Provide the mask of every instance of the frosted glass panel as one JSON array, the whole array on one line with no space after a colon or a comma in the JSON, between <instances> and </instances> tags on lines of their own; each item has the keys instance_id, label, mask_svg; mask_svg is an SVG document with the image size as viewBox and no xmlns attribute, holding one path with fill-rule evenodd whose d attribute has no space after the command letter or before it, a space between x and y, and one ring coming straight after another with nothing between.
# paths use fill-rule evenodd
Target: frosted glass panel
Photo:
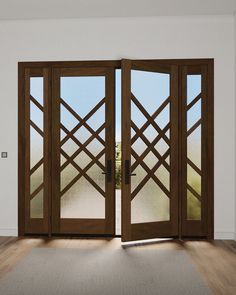
<instances>
[{"instance_id":1,"label":"frosted glass panel","mask_svg":"<svg viewBox=\"0 0 236 295\"><path fill-rule=\"evenodd\" d=\"M149 222L164 221L168 221L170 218L169 212L169 208L170 204L169 199L155 183L153 180L149 180L145 186L137 195L131 202L131 223L142 223Z\"/></svg>"},{"instance_id":2,"label":"frosted glass panel","mask_svg":"<svg viewBox=\"0 0 236 295\"><path fill-rule=\"evenodd\" d=\"M187 191L187 216L188 220L201 220L201 204L199 200L189 191Z\"/></svg>"},{"instance_id":3,"label":"frosted glass panel","mask_svg":"<svg viewBox=\"0 0 236 295\"><path fill-rule=\"evenodd\" d=\"M167 195L170 190L170 180L169 172L162 166L156 169L159 159L150 148L150 144L159 136L159 129L163 129L170 121L170 104L168 103L154 119L155 123L147 123L148 117L153 115L162 105L170 95L170 75L168 74L141 71L131 70L131 86L132 92L135 98L131 105L131 119L139 129L145 124L146 128L142 130L142 134L147 139L143 139L139 135L131 147L132 153L136 153L139 157L145 152L146 156L142 160L144 167L140 163L132 173L137 174L131 177L131 194L132 198L131 207L131 223L142 223L164 221L170 220L170 200ZM154 149L162 156L169 148L169 145L161 138L155 145ZM135 164L136 160L134 154L131 158L131 165ZM164 192L157 183L161 183L167 189ZM132 130L132 137L134 137L136 132ZM139 102L135 104L135 99Z\"/></svg>"},{"instance_id":4,"label":"frosted glass panel","mask_svg":"<svg viewBox=\"0 0 236 295\"><path fill-rule=\"evenodd\" d=\"M62 196L61 201L61 218L105 218L105 199L85 178L81 178L75 185Z\"/></svg>"},{"instance_id":5,"label":"frosted glass panel","mask_svg":"<svg viewBox=\"0 0 236 295\"><path fill-rule=\"evenodd\" d=\"M30 218L43 218L43 190L41 190L30 202Z\"/></svg>"},{"instance_id":6,"label":"frosted glass panel","mask_svg":"<svg viewBox=\"0 0 236 295\"><path fill-rule=\"evenodd\" d=\"M30 180L30 193L32 194L43 182L43 164L31 175Z\"/></svg>"},{"instance_id":7,"label":"frosted glass panel","mask_svg":"<svg viewBox=\"0 0 236 295\"><path fill-rule=\"evenodd\" d=\"M62 148L75 164L68 164L61 172L61 192L63 193L61 197L61 218L105 218L105 199L103 195L105 192L105 175L101 173L105 171L95 163L94 157L104 150L104 145L96 137L93 133L102 125L105 123L105 104L101 105L96 111L92 111L96 106L105 96L105 77L95 77L90 76L86 77L61 77L61 97L79 117L74 116L69 108L64 108L61 103L61 121L69 130L73 130L73 135L77 141L75 141L69 138L62 146ZM105 159L104 155L97 160L105 167ZM105 140L105 130L99 133L99 137ZM81 119L86 118L86 121L81 124L78 129ZM63 138L63 132L61 129L61 138ZM84 145L84 150L79 146ZM61 161L63 164L63 157ZM91 165L89 169L88 165Z\"/></svg>"},{"instance_id":8,"label":"frosted glass panel","mask_svg":"<svg viewBox=\"0 0 236 295\"><path fill-rule=\"evenodd\" d=\"M187 156L200 170L201 168L201 126L199 126L193 133L188 136L187 145Z\"/></svg>"},{"instance_id":9,"label":"frosted glass panel","mask_svg":"<svg viewBox=\"0 0 236 295\"><path fill-rule=\"evenodd\" d=\"M187 184L191 187L187 191L187 220L201 220L201 195L202 193L201 182L201 126L200 124L198 127L194 129L192 133L187 137L187 156L188 160L187 169ZM187 75L187 104L188 104L201 94L201 75ZM198 122L202 115L201 112L202 97L197 102L196 101L187 112L187 131L191 128Z\"/></svg>"},{"instance_id":10,"label":"frosted glass panel","mask_svg":"<svg viewBox=\"0 0 236 295\"><path fill-rule=\"evenodd\" d=\"M40 132L44 132L44 118L42 109L40 109L44 107L44 98L43 91L44 93L43 77L30 77L30 96L29 109L30 111L29 116L31 121L32 126L30 126L30 170L39 162L43 159L44 155L44 140ZM43 218L43 203L44 193L43 188L30 202L30 218ZM43 163L32 173L31 171L30 182L30 194L32 195L39 186L43 184L44 178ZM36 103L38 102L41 106Z\"/></svg>"}]
</instances>

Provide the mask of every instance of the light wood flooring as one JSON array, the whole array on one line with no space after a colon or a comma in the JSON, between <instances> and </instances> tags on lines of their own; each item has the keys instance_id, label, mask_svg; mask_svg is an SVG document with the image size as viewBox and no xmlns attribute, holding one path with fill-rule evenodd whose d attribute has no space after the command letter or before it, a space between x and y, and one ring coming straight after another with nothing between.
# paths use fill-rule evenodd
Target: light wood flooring
<instances>
[{"instance_id":1,"label":"light wood flooring","mask_svg":"<svg viewBox=\"0 0 236 295\"><path fill-rule=\"evenodd\" d=\"M86 249L100 248L115 249L121 247L136 247L140 249L140 251L150 248L155 249L176 249L185 251L189 255L197 269L199 270L207 284L214 294L235 295L236 293L236 242L219 240L208 242L210 241L189 241L167 240L150 241L133 243L128 243L122 244L119 238L110 239L90 238L92 239L84 238L26 238L4 237L0 237L0 278L13 269L15 265L26 256L32 248L39 247L71 248Z\"/></svg>"}]
</instances>

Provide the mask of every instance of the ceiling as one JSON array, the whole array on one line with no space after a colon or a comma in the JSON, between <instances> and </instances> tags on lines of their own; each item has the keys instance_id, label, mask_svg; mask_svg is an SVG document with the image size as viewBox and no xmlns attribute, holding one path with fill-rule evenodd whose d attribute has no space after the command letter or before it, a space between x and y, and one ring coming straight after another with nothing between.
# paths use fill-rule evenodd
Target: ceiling
<instances>
[{"instance_id":1,"label":"ceiling","mask_svg":"<svg viewBox=\"0 0 236 295\"><path fill-rule=\"evenodd\" d=\"M125 17L158 16L198 15L232 14L236 12L236 0L0 0L0 19L27 19L50 18L76 18L99 17Z\"/></svg>"}]
</instances>

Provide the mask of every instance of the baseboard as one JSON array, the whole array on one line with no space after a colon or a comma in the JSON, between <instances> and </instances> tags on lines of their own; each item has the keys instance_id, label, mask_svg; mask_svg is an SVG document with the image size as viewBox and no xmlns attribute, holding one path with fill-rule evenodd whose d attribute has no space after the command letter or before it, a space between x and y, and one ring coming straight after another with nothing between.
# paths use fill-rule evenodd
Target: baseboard
<instances>
[{"instance_id":1,"label":"baseboard","mask_svg":"<svg viewBox=\"0 0 236 295\"><path fill-rule=\"evenodd\" d=\"M230 240L234 240L236 238L236 234L233 232L215 232L214 235L214 239Z\"/></svg>"},{"instance_id":2,"label":"baseboard","mask_svg":"<svg viewBox=\"0 0 236 295\"><path fill-rule=\"evenodd\" d=\"M18 230L16 229L10 228L12 229L6 228L0 228L0 236L18 236Z\"/></svg>"}]
</instances>

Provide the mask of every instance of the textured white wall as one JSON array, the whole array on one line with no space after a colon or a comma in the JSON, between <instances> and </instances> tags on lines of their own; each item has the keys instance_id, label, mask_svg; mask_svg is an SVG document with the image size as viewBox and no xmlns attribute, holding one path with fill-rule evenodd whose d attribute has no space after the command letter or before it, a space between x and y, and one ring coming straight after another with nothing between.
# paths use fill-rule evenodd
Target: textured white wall
<instances>
[{"instance_id":1,"label":"textured white wall","mask_svg":"<svg viewBox=\"0 0 236 295\"><path fill-rule=\"evenodd\" d=\"M0 151L9 151L9 159L0 159L0 235L15 235L17 231L17 61L66 60L89 60L131 58L139 59L152 58L215 58L215 238L233 238L235 230L235 127L234 123L235 113L235 94L234 90L235 70L234 20L233 16L171 17L147 18L116 18L69 20L0 21L0 28Z\"/></svg>"}]
</instances>

